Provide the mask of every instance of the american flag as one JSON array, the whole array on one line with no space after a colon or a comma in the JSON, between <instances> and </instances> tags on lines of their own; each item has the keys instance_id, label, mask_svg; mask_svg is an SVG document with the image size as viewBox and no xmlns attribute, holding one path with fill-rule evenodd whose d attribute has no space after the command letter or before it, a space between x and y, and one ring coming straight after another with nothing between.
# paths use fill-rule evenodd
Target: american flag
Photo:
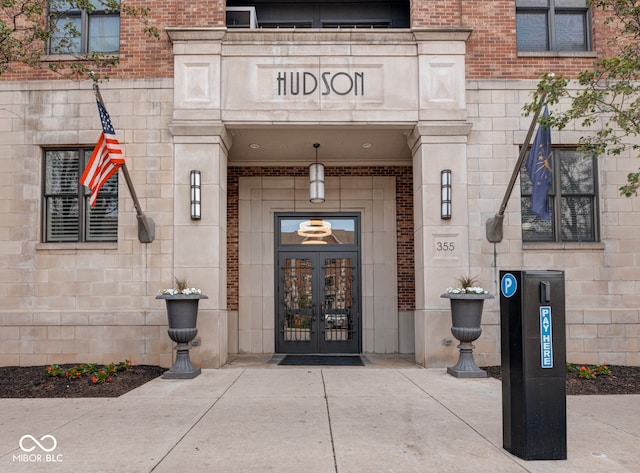
<instances>
[{"instance_id":1,"label":"american flag","mask_svg":"<svg viewBox=\"0 0 640 473\"><path fill-rule=\"evenodd\" d=\"M103 130L80 180L80 183L90 188L91 192L90 203L92 207L95 206L98 194L102 186L108 181L111 176L117 172L121 164L125 164L124 155L121 147L115 135L114 129L107 111L104 105L98 97L97 104Z\"/></svg>"}]
</instances>

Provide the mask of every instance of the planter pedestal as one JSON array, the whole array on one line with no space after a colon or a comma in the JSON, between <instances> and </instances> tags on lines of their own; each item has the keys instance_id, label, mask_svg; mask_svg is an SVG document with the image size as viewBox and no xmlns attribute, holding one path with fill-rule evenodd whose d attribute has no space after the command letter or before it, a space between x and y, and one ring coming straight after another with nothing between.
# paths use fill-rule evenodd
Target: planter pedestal
<instances>
[{"instance_id":1,"label":"planter pedestal","mask_svg":"<svg viewBox=\"0 0 640 473\"><path fill-rule=\"evenodd\" d=\"M206 299L209 297L202 295L159 295L155 298L166 300L166 305L169 325L168 332L169 337L177 344L176 348L177 352L175 361L173 365L162 377L166 379L191 379L196 377L201 373L201 369L194 367L191 363L189 353L191 346L188 344L194 339L197 334L196 321L197 323L198 304L200 299Z\"/></svg>"},{"instance_id":2,"label":"planter pedestal","mask_svg":"<svg viewBox=\"0 0 640 473\"><path fill-rule=\"evenodd\" d=\"M447 373L455 377L462 378L482 378L487 377L487 373L476 365L473 359L473 349L476 347L471 343L478 339L482 333L481 324L481 320L484 300L494 298L494 296L489 294L447 294L441 294L441 297L450 299L451 308L452 326L451 331L453 335L460 343L457 347L459 350L459 359L455 366L447 368Z\"/></svg>"},{"instance_id":3,"label":"planter pedestal","mask_svg":"<svg viewBox=\"0 0 640 473\"><path fill-rule=\"evenodd\" d=\"M197 334L197 329L175 329L169 328L168 333L171 340L177 343L176 352L176 358L172 367L162 375L164 379L191 379L196 377L201 373L201 369L193 366L190 360L190 347L189 343L194 339Z\"/></svg>"}]
</instances>

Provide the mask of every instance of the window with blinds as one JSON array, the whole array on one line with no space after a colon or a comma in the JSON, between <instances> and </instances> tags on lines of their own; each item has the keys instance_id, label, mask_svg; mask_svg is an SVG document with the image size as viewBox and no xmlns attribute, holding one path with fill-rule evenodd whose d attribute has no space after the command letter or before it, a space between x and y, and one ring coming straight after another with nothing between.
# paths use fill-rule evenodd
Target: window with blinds
<instances>
[{"instance_id":1,"label":"window with blinds","mask_svg":"<svg viewBox=\"0 0 640 473\"><path fill-rule=\"evenodd\" d=\"M43 220L44 224L43 235L43 242L116 242L118 226L118 174L116 173L100 190L96 204L93 208L89 205L90 190L79 183L79 179L92 153L92 148L80 148L78 149L67 149L45 150L44 155Z\"/></svg>"},{"instance_id":2,"label":"window with blinds","mask_svg":"<svg viewBox=\"0 0 640 473\"><path fill-rule=\"evenodd\" d=\"M517 51L522 52L565 51L587 51L591 49L590 32L590 15L586 0L516 0L516 23Z\"/></svg>"},{"instance_id":3,"label":"window with blinds","mask_svg":"<svg viewBox=\"0 0 640 473\"><path fill-rule=\"evenodd\" d=\"M120 13L118 9L113 9L102 0L90 0L88 9L77 8L68 1L60 0L50 0L48 4L51 29L51 36L49 40L48 49L48 54L75 54L95 52L106 53L119 53L120 19Z\"/></svg>"},{"instance_id":4,"label":"window with blinds","mask_svg":"<svg viewBox=\"0 0 640 473\"><path fill-rule=\"evenodd\" d=\"M553 148L553 178L549 191L548 202L552 215L551 220L544 220L530 212L532 185L524 162L520 174L522 225L522 241L533 242L594 242L598 240L597 221L597 183L596 158L586 156L574 149L564 148Z\"/></svg>"}]
</instances>

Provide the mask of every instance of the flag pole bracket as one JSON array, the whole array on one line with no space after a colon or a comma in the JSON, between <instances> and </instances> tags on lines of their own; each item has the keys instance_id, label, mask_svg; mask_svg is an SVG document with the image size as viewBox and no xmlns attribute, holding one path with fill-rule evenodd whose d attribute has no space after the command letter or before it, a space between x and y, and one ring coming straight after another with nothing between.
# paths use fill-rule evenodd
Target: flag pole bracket
<instances>
[{"instance_id":1,"label":"flag pole bracket","mask_svg":"<svg viewBox=\"0 0 640 473\"><path fill-rule=\"evenodd\" d=\"M126 164L122 164L120 168L122 171L133 201L138 222L138 238L141 243L149 243L153 242L155 235L155 223L151 218L146 216L142 210Z\"/></svg>"},{"instance_id":2,"label":"flag pole bracket","mask_svg":"<svg viewBox=\"0 0 640 473\"><path fill-rule=\"evenodd\" d=\"M501 215L497 214L493 217L487 219L486 224L486 236L487 240L491 243L498 243L502 241L503 237L503 224L504 214Z\"/></svg>"},{"instance_id":3,"label":"flag pole bracket","mask_svg":"<svg viewBox=\"0 0 640 473\"><path fill-rule=\"evenodd\" d=\"M152 218L148 217L143 213L137 214L138 226L138 238L141 243L150 243L154 241L155 235L155 224Z\"/></svg>"}]
</instances>

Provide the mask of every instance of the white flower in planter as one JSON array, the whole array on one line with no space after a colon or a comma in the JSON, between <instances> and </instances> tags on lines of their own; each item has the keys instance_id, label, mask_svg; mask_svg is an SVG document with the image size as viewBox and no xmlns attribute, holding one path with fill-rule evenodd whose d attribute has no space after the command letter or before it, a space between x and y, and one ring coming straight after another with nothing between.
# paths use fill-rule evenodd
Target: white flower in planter
<instances>
[{"instance_id":1,"label":"white flower in planter","mask_svg":"<svg viewBox=\"0 0 640 473\"><path fill-rule=\"evenodd\" d=\"M158 292L159 295L198 295L202 294L201 289L193 288L186 288L179 291L178 289L170 288L166 288L168 289L163 289Z\"/></svg>"},{"instance_id":2,"label":"white flower in planter","mask_svg":"<svg viewBox=\"0 0 640 473\"><path fill-rule=\"evenodd\" d=\"M186 279L179 279L175 277L176 288L169 288L161 289L158 293L158 295L201 295L202 293L201 289L196 288L192 287L191 288L187 287Z\"/></svg>"},{"instance_id":3,"label":"white flower in planter","mask_svg":"<svg viewBox=\"0 0 640 473\"><path fill-rule=\"evenodd\" d=\"M454 287L456 288L450 287L445 291L449 294L488 294L488 291L481 287L473 286L468 287Z\"/></svg>"},{"instance_id":4,"label":"white flower in planter","mask_svg":"<svg viewBox=\"0 0 640 473\"><path fill-rule=\"evenodd\" d=\"M478 282L477 277L465 276L461 276L457 281L459 285L456 287L448 287L446 291L447 294L488 294L490 292L481 287L476 285Z\"/></svg>"}]
</instances>

